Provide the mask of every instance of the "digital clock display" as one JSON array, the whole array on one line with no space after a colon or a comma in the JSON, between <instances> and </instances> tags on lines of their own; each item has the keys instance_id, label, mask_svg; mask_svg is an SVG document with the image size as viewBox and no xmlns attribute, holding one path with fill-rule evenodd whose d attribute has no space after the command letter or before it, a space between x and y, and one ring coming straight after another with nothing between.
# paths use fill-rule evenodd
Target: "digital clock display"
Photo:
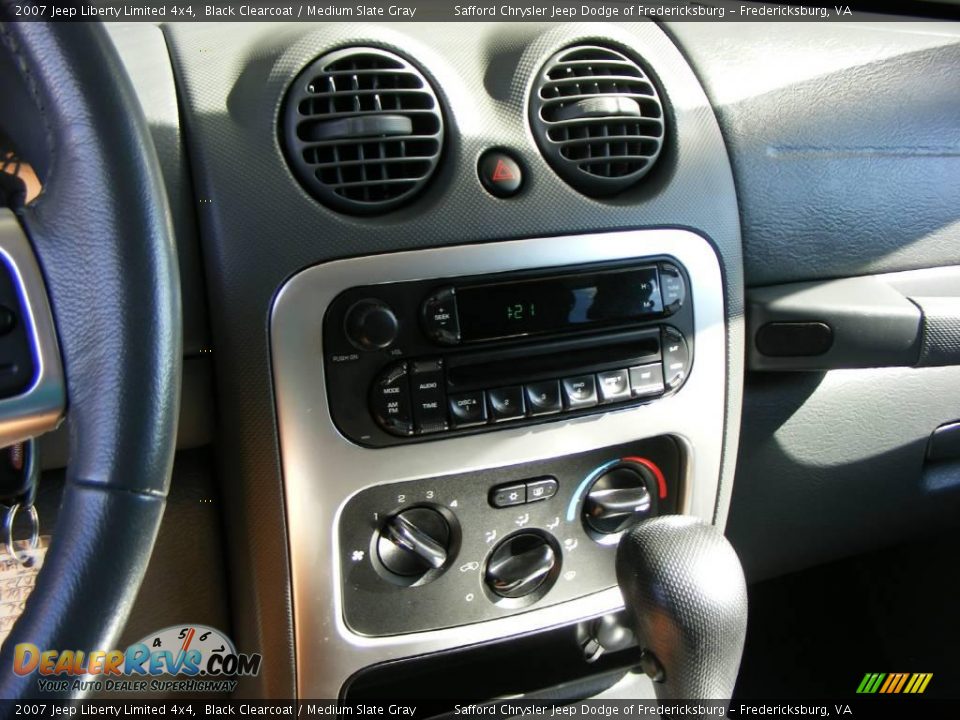
<instances>
[{"instance_id":1,"label":"digital clock display","mask_svg":"<svg viewBox=\"0 0 960 720\"><path fill-rule=\"evenodd\" d=\"M457 288L457 302L461 334L463 341L475 341L554 332L576 327L580 329L593 325L614 325L662 312L663 308L656 267L646 267L573 274Z\"/></svg>"}]
</instances>

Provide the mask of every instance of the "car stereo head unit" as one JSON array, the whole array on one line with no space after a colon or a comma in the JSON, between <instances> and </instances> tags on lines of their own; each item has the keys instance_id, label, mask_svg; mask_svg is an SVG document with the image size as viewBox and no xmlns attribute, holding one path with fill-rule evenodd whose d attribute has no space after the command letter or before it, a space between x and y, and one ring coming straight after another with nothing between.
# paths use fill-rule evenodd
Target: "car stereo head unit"
<instances>
[{"instance_id":1,"label":"car stereo head unit","mask_svg":"<svg viewBox=\"0 0 960 720\"><path fill-rule=\"evenodd\" d=\"M362 445L380 447L450 435L488 431L504 424L528 424L606 411L651 400L680 389L692 364L693 311L685 269L672 258L660 257L633 261L441 280L424 280L349 288L330 304L324 320L325 367L332 419L345 436Z\"/></svg>"}]
</instances>

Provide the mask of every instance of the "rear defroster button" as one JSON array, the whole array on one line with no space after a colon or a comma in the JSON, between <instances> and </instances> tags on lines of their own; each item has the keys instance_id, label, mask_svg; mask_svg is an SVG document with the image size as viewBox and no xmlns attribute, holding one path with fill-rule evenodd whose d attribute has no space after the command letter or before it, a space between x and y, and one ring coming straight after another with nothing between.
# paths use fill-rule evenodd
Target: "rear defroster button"
<instances>
[{"instance_id":1,"label":"rear defroster button","mask_svg":"<svg viewBox=\"0 0 960 720\"><path fill-rule=\"evenodd\" d=\"M528 503L549 499L556 495L558 488L558 483L556 479L552 477L546 477L535 480L528 481L526 484L526 495Z\"/></svg>"}]
</instances>

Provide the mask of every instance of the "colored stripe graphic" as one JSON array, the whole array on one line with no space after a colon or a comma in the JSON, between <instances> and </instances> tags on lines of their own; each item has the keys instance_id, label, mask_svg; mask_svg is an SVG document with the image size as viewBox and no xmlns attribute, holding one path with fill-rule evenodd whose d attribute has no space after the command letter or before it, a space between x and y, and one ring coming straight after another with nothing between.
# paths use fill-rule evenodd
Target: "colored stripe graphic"
<instances>
[{"instance_id":1,"label":"colored stripe graphic","mask_svg":"<svg viewBox=\"0 0 960 720\"><path fill-rule=\"evenodd\" d=\"M880 686L880 684L887 675L884 673L866 673L857 690L857 693L862 694L871 694L876 693Z\"/></svg>"},{"instance_id":2,"label":"colored stripe graphic","mask_svg":"<svg viewBox=\"0 0 960 720\"><path fill-rule=\"evenodd\" d=\"M923 694L932 678L932 673L865 673L856 691L857 694L897 694L901 693L908 694Z\"/></svg>"},{"instance_id":3,"label":"colored stripe graphic","mask_svg":"<svg viewBox=\"0 0 960 720\"><path fill-rule=\"evenodd\" d=\"M903 687L906 682L908 677L908 673L899 673L899 680L895 688L892 689L892 692L896 693L900 693Z\"/></svg>"}]
</instances>

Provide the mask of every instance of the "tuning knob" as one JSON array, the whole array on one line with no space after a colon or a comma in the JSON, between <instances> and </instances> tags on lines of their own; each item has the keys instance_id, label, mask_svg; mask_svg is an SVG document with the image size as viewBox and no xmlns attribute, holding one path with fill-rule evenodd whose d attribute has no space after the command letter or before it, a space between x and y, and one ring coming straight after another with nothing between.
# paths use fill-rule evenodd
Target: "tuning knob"
<instances>
[{"instance_id":1,"label":"tuning knob","mask_svg":"<svg viewBox=\"0 0 960 720\"><path fill-rule=\"evenodd\" d=\"M399 331L399 321L391 308L380 300L372 299L362 299L352 305L347 311L344 322L344 331L351 343L363 350L380 350L388 348L397 338Z\"/></svg>"},{"instance_id":2,"label":"tuning knob","mask_svg":"<svg viewBox=\"0 0 960 720\"><path fill-rule=\"evenodd\" d=\"M610 535L622 532L641 520L656 515L656 481L648 469L635 464L623 463L604 472L589 489L584 502L583 519L588 529L599 535Z\"/></svg>"},{"instance_id":3,"label":"tuning knob","mask_svg":"<svg viewBox=\"0 0 960 720\"><path fill-rule=\"evenodd\" d=\"M451 527L441 513L429 507L418 507L405 510L390 517L383 526L377 541L377 549L380 561L385 568L395 575L408 578L422 576L433 570L438 570L446 564L450 554L451 538Z\"/></svg>"},{"instance_id":4,"label":"tuning knob","mask_svg":"<svg viewBox=\"0 0 960 720\"><path fill-rule=\"evenodd\" d=\"M494 595L507 599L531 598L531 602L544 594L556 576L559 570L558 552L546 537L536 532L521 532L505 539L494 550L487 564L485 575L486 585Z\"/></svg>"}]
</instances>

